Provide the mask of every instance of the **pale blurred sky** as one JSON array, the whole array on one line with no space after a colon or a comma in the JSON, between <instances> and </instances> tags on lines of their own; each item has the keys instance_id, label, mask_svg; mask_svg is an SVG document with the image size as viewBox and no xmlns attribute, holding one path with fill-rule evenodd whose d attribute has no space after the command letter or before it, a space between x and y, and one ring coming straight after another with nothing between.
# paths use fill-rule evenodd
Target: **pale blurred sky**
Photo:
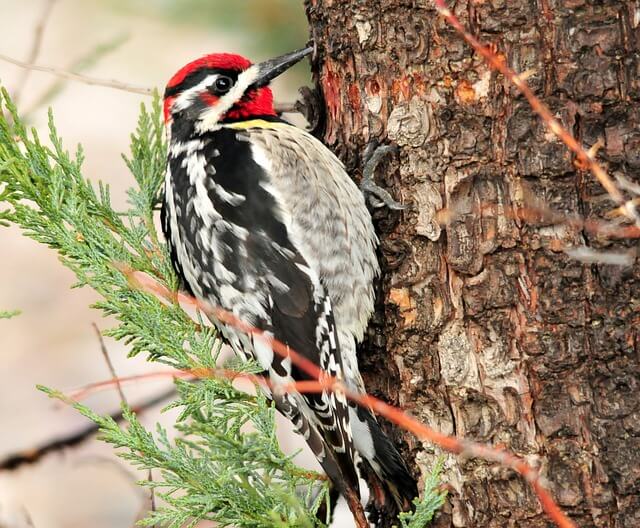
<instances>
[{"instance_id":1,"label":"pale blurred sky","mask_svg":"<svg viewBox=\"0 0 640 528\"><path fill-rule=\"evenodd\" d=\"M71 272L63 268L52 251L22 236L16 228L0 228L1 257L0 262L0 310L21 309L22 315L10 320L0 320L2 362L0 392L0 458L73 431L87 423L74 411L53 403L35 389L36 383L67 390L109 377L91 322L104 329L113 324L88 306L97 299L89 289L69 290L74 281ZM126 35L127 41L83 73L140 85L163 87L167 79L183 64L202 54L217 51L238 52L258 61L303 45L307 30L301 0L251 0L207 2L202 16L195 10L199 1L57 0L48 21L37 63L64 69L100 45ZM132 526L145 501L144 493L132 484L137 477L115 459L110 448L94 441L70 452L48 456L40 464L0 475L0 527L23 528L28 516L37 528L67 528L89 526L96 528L122 528ZM68 149L81 142L86 153L85 176L110 184L116 207L125 207L125 189L133 182L119 154L126 151L144 96L71 82L49 104L54 110L56 125ZM0 53L19 59L27 58L37 22L46 0L0 0L1 14ZM107 344L118 375L140 373L158 366L149 366L142 357L126 360L126 348L108 339ZM49 74L32 72L21 98L20 109L27 110L56 79ZM297 83L305 82L304 65L293 74L277 81L274 90L279 101L294 101ZM23 70L0 61L0 83L11 91L15 88ZM100 412L112 412L118 407L118 397L111 392L90 398L87 403ZM145 383L125 390L131 402L162 390L160 383ZM33 111L31 123L46 137L46 106ZM151 426L158 418L158 410L144 414L144 422ZM226 13L218 21L215 6L227 5ZM284 36L283 26L291 30ZM169 424L174 417L164 417Z\"/></svg>"}]
</instances>

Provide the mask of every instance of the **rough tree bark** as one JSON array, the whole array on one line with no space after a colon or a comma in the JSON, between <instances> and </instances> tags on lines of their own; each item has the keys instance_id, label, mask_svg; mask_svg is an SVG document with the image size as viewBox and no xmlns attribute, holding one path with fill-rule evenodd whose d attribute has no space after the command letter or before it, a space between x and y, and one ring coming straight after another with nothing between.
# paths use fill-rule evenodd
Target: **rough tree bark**
<instances>
[{"instance_id":1,"label":"rough tree bark","mask_svg":"<svg viewBox=\"0 0 640 528\"><path fill-rule=\"evenodd\" d=\"M370 392L400 405L437 430L509 448L539 466L558 502L581 527L640 527L640 265L624 268L576 262L562 249L583 244L595 248L639 247L633 241L612 243L575 227L524 220L509 211L540 199L561 213L596 218L613 207L591 175L578 169L569 151L547 131L522 97L499 75L491 71L437 14L430 0L306 0L313 39L319 47L315 73L325 114L315 129L358 178L361 154L370 138L400 146L399 156L379 171L378 182L411 208L401 213L383 210L376 213L383 269L379 307L360 360ZM528 83L587 148L601 138L605 145L598 154L610 172L640 182L640 3L634 1L556 0L463 0L448 4L474 34L491 43L516 71L535 70ZM510 471L482 461L448 457L444 477L452 493L436 525L464 527L545 526L549 524L529 486ZM439 451L395 430L418 474L431 467ZM456 211L452 221L442 226L436 214L444 208Z\"/></svg>"}]
</instances>

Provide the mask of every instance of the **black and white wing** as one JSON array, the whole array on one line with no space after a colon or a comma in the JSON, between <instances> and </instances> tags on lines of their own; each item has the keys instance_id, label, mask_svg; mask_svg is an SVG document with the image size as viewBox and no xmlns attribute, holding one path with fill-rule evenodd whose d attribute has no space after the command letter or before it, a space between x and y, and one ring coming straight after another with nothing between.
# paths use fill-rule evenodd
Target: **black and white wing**
<instances>
[{"instance_id":1,"label":"black and white wing","mask_svg":"<svg viewBox=\"0 0 640 528\"><path fill-rule=\"evenodd\" d=\"M332 376L343 378L343 368L330 299L316 272L311 269L288 232L286 216L264 166L256 161L250 143L242 131L223 128L182 144L176 143L171 147L162 218L163 228L171 249L172 258L186 285L196 297L231 312L241 320L261 330L304 356ZM349 422L349 410L344 396L326 392L319 394L300 394L291 392L274 398L279 410L289 418L304 436L331 479L358 494L358 479L353 460L354 453ZM252 339L236 329L220 325L223 334L238 352L251 354L261 365L273 383L306 380L311 377L292 364L290 359L279 357L263 339Z\"/></svg>"}]
</instances>

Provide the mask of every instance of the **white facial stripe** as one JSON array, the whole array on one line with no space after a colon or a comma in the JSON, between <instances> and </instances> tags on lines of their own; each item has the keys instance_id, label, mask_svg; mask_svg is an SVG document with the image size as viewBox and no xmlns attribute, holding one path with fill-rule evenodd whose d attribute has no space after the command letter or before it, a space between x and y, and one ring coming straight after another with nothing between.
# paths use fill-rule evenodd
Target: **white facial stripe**
<instances>
[{"instance_id":1,"label":"white facial stripe","mask_svg":"<svg viewBox=\"0 0 640 528\"><path fill-rule=\"evenodd\" d=\"M218 122L223 115L240 99L246 90L256 79L259 73L257 65L253 65L239 75L236 83L229 92L219 99L217 103L203 112L196 125L196 130L201 133L218 128Z\"/></svg>"},{"instance_id":2,"label":"white facial stripe","mask_svg":"<svg viewBox=\"0 0 640 528\"><path fill-rule=\"evenodd\" d=\"M183 92L178 96L173 104L173 110L178 111L182 110L191 105L201 92L205 91L208 87L212 85L219 76L217 73L206 76L206 78L196 85Z\"/></svg>"}]
</instances>

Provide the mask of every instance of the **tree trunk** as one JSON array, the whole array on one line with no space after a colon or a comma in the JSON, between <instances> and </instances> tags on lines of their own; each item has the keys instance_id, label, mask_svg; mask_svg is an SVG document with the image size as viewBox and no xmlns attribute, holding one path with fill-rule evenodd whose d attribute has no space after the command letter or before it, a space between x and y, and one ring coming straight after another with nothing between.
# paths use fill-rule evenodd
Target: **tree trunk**
<instances>
[{"instance_id":1,"label":"tree trunk","mask_svg":"<svg viewBox=\"0 0 640 528\"><path fill-rule=\"evenodd\" d=\"M358 178L363 150L371 139L398 145L401 151L378 171L378 183L410 208L402 212L379 210L375 215L381 242L382 277L377 312L359 359L370 392L400 406L439 431L507 448L539 467L558 503L581 527L640 527L640 265L626 268L576 262L564 253L565 248L584 245L601 250L637 248L633 241L610 242L573 224L541 223L513 212L541 201L565 215L599 218L614 206L591 175L577 168L569 151L548 132L526 102L501 76L490 70L436 12L430 0L307 0L307 11L318 52L315 74L326 114L315 129ZM605 143L598 155L611 174L619 173L636 182L640 180L640 5L637 1L553 0L465 0L449 4L466 26L496 49L518 73L533 69L528 84L587 149L601 138ZM450 489L449 498L435 525L465 527L550 525L529 485L511 471L485 461L448 456L443 477ZM418 475L430 469L441 452L398 430L394 435Z\"/></svg>"}]
</instances>

